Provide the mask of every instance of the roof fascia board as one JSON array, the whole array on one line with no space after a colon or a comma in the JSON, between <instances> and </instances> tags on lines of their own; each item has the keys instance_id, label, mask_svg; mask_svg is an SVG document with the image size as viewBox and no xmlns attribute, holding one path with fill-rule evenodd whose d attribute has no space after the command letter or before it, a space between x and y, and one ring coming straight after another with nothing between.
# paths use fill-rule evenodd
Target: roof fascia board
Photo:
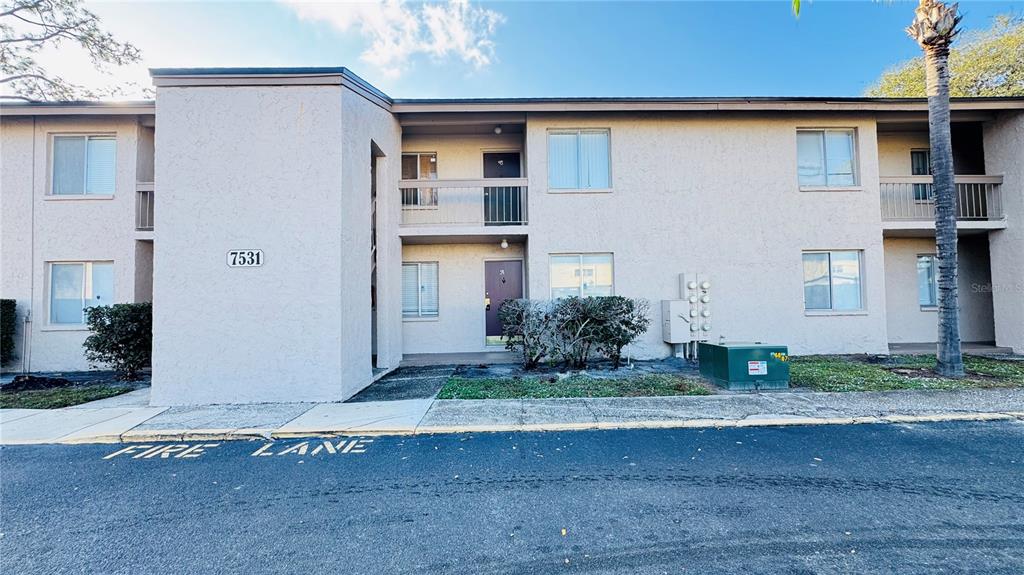
<instances>
[{"instance_id":1,"label":"roof fascia board","mask_svg":"<svg viewBox=\"0 0 1024 575\"><path fill-rule=\"evenodd\" d=\"M151 116L155 114L155 104L145 104L119 105L76 104L59 105L36 103L29 104L9 105L0 105L0 116L133 116Z\"/></svg>"},{"instance_id":2,"label":"roof fascia board","mask_svg":"<svg viewBox=\"0 0 1024 575\"><path fill-rule=\"evenodd\" d=\"M576 101L498 101L491 102L457 101L440 102L436 101L416 102L406 100L392 103L392 112L400 113L485 112L631 112L692 111L788 111L792 112L843 111L857 111L870 112L887 111L908 112L927 111L927 101L811 101L790 100L768 101L710 101L662 100L646 101L640 100ZM952 101L951 110L993 110L1024 109L1024 100L1013 99L994 101Z\"/></svg>"}]
</instances>

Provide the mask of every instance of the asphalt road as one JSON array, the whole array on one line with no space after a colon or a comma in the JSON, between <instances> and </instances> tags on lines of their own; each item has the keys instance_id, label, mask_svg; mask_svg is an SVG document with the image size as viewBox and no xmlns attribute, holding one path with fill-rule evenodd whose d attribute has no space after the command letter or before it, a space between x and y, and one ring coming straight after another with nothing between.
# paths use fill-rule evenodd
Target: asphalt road
<instances>
[{"instance_id":1,"label":"asphalt road","mask_svg":"<svg viewBox=\"0 0 1024 575\"><path fill-rule=\"evenodd\" d=\"M143 447L104 460L124 445L9 447L0 450L0 563L1 573L246 573L380 573L384 574L491 573L1024 573L1024 423L980 423L546 433L510 433L371 438L373 442L336 439L329 449L318 441L302 442L229 442L189 451L149 452Z\"/></svg>"}]
</instances>

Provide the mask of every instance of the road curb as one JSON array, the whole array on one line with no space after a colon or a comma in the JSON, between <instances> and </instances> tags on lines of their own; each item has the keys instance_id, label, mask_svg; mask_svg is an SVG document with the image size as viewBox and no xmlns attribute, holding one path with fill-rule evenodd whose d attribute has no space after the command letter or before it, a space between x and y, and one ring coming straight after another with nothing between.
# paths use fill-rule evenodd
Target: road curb
<instances>
[{"instance_id":1,"label":"road curb","mask_svg":"<svg viewBox=\"0 0 1024 575\"><path fill-rule=\"evenodd\" d=\"M709 419L705 418L661 420L517 423L472 424L468 425L425 425L410 429L312 429L279 433L272 428L133 430L117 435L78 436L68 440L3 442L7 445L164 442L259 440L267 441L311 437L401 435L406 436L451 433L593 431L600 430L774 427L820 425L935 423L957 421L1024 421L1024 412L980 412L976 413L954 412L927 414L893 414L873 416L819 417L805 416L750 416L740 419Z\"/></svg>"}]
</instances>

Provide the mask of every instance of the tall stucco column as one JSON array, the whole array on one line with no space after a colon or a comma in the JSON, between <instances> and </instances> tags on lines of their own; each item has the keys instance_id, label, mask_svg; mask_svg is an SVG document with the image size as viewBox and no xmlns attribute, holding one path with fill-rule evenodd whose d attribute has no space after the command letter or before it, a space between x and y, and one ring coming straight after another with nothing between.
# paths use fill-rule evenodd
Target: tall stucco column
<instances>
[{"instance_id":1,"label":"tall stucco column","mask_svg":"<svg viewBox=\"0 0 1024 575\"><path fill-rule=\"evenodd\" d=\"M1010 347L1017 353L1024 353L1024 112L1002 112L995 121L986 124L984 142L986 170L988 174L1003 176L1002 193L1002 205L1008 224L1006 229L991 232L989 237L992 273L991 285L994 317L996 345ZM976 286L982 290L987 286Z\"/></svg>"}]
</instances>

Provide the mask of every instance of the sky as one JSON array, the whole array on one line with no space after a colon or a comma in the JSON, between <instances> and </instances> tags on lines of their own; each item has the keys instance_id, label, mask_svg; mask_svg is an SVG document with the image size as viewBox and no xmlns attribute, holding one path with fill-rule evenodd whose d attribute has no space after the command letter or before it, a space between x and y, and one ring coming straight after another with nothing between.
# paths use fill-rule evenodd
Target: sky
<instances>
[{"instance_id":1,"label":"sky","mask_svg":"<svg viewBox=\"0 0 1024 575\"><path fill-rule=\"evenodd\" d=\"M143 51L144 63L99 77L88 60L67 48L40 56L48 67L86 85L126 82L149 87L147 67L266 66L345 66L395 98L471 97L682 96L859 96L884 70L921 53L903 30L912 19L916 2L804 0L799 19L792 14L790 0L746 2L487 2L464 0L437 2L303 2L296 0L229 2L138 1L126 2L88 1L86 5L118 39L133 43ZM965 29L985 29L996 14L1024 15L1024 1L983 2L960 1Z\"/></svg>"}]
</instances>

